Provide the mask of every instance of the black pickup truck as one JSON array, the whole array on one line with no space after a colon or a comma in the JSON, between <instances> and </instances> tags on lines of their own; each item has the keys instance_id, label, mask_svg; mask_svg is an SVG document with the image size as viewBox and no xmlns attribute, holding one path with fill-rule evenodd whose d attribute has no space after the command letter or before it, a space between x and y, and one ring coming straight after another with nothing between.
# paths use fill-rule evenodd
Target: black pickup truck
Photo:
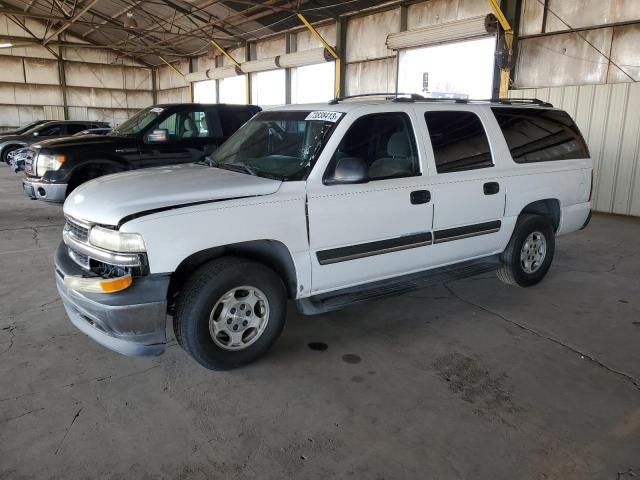
<instances>
[{"instance_id":1,"label":"black pickup truck","mask_svg":"<svg viewBox=\"0 0 640 480\"><path fill-rule=\"evenodd\" d=\"M44 141L32 146L33 151L25 165L24 191L29 197L59 204L80 184L103 175L136 169L200 161L211 153L248 120L262 109L253 105L191 104L156 105L142 110L105 136L89 135Z\"/></svg>"}]
</instances>

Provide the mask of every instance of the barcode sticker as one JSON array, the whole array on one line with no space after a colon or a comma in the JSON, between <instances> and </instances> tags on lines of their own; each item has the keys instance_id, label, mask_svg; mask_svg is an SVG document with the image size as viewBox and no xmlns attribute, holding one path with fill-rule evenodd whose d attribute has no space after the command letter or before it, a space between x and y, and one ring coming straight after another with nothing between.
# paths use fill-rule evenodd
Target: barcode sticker
<instances>
[{"instance_id":1,"label":"barcode sticker","mask_svg":"<svg viewBox=\"0 0 640 480\"><path fill-rule=\"evenodd\" d=\"M325 121L334 123L337 122L342 115L342 112L324 111L312 111L304 120L311 121Z\"/></svg>"}]
</instances>

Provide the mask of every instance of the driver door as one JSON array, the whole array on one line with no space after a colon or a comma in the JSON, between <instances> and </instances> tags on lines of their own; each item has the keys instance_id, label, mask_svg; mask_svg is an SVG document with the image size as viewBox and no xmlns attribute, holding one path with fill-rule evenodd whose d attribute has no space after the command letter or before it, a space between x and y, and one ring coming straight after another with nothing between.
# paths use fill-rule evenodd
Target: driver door
<instances>
[{"instance_id":1,"label":"driver door","mask_svg":"<svg viewBox=\"0 0 640 480\"><path fill-rule=\"evenodd\" d=\"M429 262L433 209L421 169L424 152L418 149L415 137L415 119L403 108L394 111L394 106L386 106L389 110L358 116L348 127L329 163L321 184L315 181L308 184L308 211L312 274L312 292L316 294L426 269ZM369 172L366 183L342 183L334 178L337 164L343 160L362 165L363 159Z\"/></svg>"},{"instance_id":2,"label":"driver door","mask_svg":"<svg viewBox=\"0 0 640 480\"><path fill-rule=\"evenodd\" d=\"M156 143L150 142L145 135L141 148L141 167L148 167L195 162L200 160L213 151L213 141L208 112L204 110L181 110L170 115L162 120L148 131L160 129L168 131L168 140Z\"/></svg>"}]
</instances>

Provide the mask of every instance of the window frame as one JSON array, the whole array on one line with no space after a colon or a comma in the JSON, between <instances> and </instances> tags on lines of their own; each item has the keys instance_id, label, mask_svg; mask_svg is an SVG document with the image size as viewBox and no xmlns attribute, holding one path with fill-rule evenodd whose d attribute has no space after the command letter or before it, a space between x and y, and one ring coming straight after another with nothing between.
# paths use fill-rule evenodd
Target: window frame
<instances>
[{"instance_id":1,"label":"window frame","mask_svg":"<svg viewBox=\"0 0 640 480\"><path fill-rule=\"evenodd\" d=\"M332 154L322 176L322 183L326 186L353 185L355 184L329 183L327 182L337 163L336 154L342 143L356 123L363 119L375 116L394 114L404 116L411 133L411 145L415 158L416 172L410 175L399 175L373 178L369 178L364 184L380 181L419 177L423 175L422 164L420 157L420 151L417 141L416 129L411 116L408 112L401 110L382 110L361 115L355 118L346 128L346 130Z\"/></svg>"},{"instance_id":2,"label":"window frame","mask_svg":"<svg viewBox=\"0 0 640 480\"><path fill-rule=\"evenodd\" d=\"M420 113L424 122L424 126L426 133L426 141L428 142L433 161L436 176L451 174L462 173L472 171L481 171L496 167L496 156L494 155L493 146L489 132L490 130L482 112L464 108L440 108L436 109L428 109ZM469 114L474 115L480 123L485 136L491 161L491 165L482 166L448 171L439 171L436 155L427 119L427 115L433 113L446 113Z\"/></svg>"}]
</instances>

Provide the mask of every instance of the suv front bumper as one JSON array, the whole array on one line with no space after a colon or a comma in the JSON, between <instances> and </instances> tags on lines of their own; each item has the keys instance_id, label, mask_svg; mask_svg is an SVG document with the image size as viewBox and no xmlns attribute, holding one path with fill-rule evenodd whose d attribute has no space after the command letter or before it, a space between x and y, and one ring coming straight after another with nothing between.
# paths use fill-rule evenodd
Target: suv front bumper
<instances>
[{"instance_id":1,"label":"suv front bumper","mask_svg":"<svg viewBox=\"0 0 640 480\"><path fill-rule=\"evenodd\" d=\"M27 177L22 179L23 190L26 195L33 199L39 199L49 202L60 203L64 203L67 187L67 183L54 183L44 182L39 179L35 179Z\"/></svg>"},{"instance_id":2,"label":"suv front bumper","mask_svg":"<svg viewBox=\"0 0 640 480\"><path fill-rule=\"evenodd\" d=\"M98 294L79 292L69 288L64 283L64 276L69 275L87 275L86 271L79 267L68 255L68 247L62 242L56 252L55 260L57 288L68 316L73 324L84 333L100 344L116 352L130 356L154 356L164 352L166 341L166 320L167 302L166 298L170 279L170 275L151 275L135 278L133 284L125 290L108 294Z\"/></svg>"}]
</instances>

